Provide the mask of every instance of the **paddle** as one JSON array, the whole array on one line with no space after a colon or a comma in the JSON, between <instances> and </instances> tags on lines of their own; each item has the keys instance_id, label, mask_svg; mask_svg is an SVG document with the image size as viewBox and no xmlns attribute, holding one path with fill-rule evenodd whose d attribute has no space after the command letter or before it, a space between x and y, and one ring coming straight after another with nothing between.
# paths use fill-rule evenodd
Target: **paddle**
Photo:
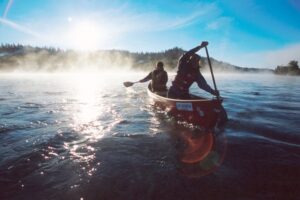
<instances>
[{"instance_id":1,"label":"paddle","mask_svg":"<svg viewBox=\"0 0 300 200\"><path fill-rule=\"evenodd\" d=\"M223 126L226 122L228 120L228 116L226 111L222 105L221 102L220 95L221 94L217 93L217 100L219 100L220 104L220 117L221 115L219 122L218 121L218 126ZM209 65L211 73L214 86L214 87L217 92L217 88L214 76L212 67L208 51L207 46L205 46L206 54L207 54L207 58Z\"/></svg>"},{"instance_id":2,"label":"paddle","mask_svg":"<svg viewBox=\"0 0 300 200\"><path fill-rule=\"evenodd\" d=\"M209 65L211 73L214 86L214 87L217 92L217 88L214 76L212 67L208 51L207 46L205 46L206 54L207 54L207 58ZM218 92L217 97L218 101L220 99L220 95Z\"/></svg>"},{"instance_id":3,"label":"paddle","mask_svg":"<svg viewBox=\"0 0 300 200\"><path fill-rule=\"evenodd\" d=\"M140 82L139 81L135 82L131 82L127 81L128 82L123 82L123 84L125 87L129 87L136 83Z\"/></svg>"}]
</instances>

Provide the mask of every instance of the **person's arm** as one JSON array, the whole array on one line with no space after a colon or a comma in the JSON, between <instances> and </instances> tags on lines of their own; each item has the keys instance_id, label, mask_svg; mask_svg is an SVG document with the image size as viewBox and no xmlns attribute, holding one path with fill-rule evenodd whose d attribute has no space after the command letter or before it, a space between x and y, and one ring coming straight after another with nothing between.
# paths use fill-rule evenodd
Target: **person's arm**
<instances>
[{"instance_id":1,"label":"person's arm","mask_svg":"<svg viewBox=\"0 0 300 200\"><path fill-rule=\"evenodd\" d=\"M187 54L191 55L195 53L201 49L202 48L207 46L208 44L208 42L206 41L204 41L201 43L202 44L188 51Z\"/></svg>"},{"instance_id":2,"label":"person's arm","mask_svg":"<svg viewBox=\"0 0 300 200\"><path fill-rule=\"evenodd\" d=\"M199 87L200 88L212 94L213 95L218 95L218 91L212 89L207 83L205 79L200 72L199 74L198 72L196 81Z\"/></svg>"},{"instance_id":3,"label":"person's arm","mask_svg":"<svg viewBox=\"0 0 300 200\"><path fill-rule=\"evenodd\" d=\"M146 77L138 81L141 83L146 82L152 79L152 72L150 72Z\"/></svg>"},{"instance_id":4,"label":"person's arm","mask_svg":"<svg viewBox=\"0 0 300 200\"><path fill-rule=\"evenodd\" d=\"M183 72L189 69L186 68L186 66L189 66L189 61L190 57L202 48L208 45L208 42L204 41L200 45L190 50L180 57L178 64L178 71L182 71Z\"/></svg>"},{"instance_id":5,"label":"person's arm","mask_svg":"<svg viewBox=\"0 0 300 200\"><path fill-rule=\"evenodd\" d=\"M190 56L194 54L202 48L207 46L208 44L208 42L206 41L204 41L201 43L202 44L190 50L183 55L180 59L180 60L184 60L189 58Z\"/></svg>"}]
</instances>

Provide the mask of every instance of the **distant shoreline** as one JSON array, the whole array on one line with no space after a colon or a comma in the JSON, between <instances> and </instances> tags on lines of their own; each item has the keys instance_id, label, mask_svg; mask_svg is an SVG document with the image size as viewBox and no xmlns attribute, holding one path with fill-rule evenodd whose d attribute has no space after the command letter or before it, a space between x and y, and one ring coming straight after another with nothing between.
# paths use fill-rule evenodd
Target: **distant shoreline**
<instances>
[{"instance_id":1,"label":"distant shoreline","mask_svg":"<svg viewBox=\"0 0 300 200\"><path fill-rule=\"evenodd\" d=\"M161 52L143 53L145 52L138 53L134 53L124 50L100 50L88 52L82 52L71 50L66 50L44 47L43 48L37 47L18 45L12 45L9 44L0 46L0 72L12 72L16 70L34 72L36 71L41 72L53 72L79 70L84 70L85 67L96 70L106 70L108 66L110 68L120 69L120 67L141 71L153 69L157 61L163 61L167 70L174 71L176 70L178 60L185 51L183 49L176 47ZM274 73L275 70L263 68L246 68L237 66L211 58L213 68L216 73L265 73ZM207 60L204 56L204 65L201 70L204 72L209 70L207 64Z\"/></svg>"},{"instance_id":2,"label":"distant shoreline","mask_svg":"<svg viewBox=\"0 0 300 200\"><path fill-rule=\"evenodd\" d=\"M277 67L274 71L275 74L278 75L285 75L296 76L300 76L300 70L298 65L298 61L290 61L290 63L286 66L277 66Z\"/></svg>"}]
</instances>

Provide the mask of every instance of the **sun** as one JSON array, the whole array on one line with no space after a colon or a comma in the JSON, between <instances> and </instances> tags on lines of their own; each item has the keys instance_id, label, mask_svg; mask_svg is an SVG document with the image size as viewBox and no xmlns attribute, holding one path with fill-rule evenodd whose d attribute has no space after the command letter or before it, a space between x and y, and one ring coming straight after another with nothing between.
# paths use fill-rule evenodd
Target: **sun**
<instances>
[{"instance_id":1,"label":"sun","mask_svg":"<svg viewBox=\"0 0 300 200\"><path fill-rule=\"evenodd\" d=\"M75 49L84 50L94 50L98 48L101 44L106 36L105 35L105 31L99 27L99 25L94 22L90 21L82 21L72 24L69 34L69 39L71 43L71 44Z\"/></svg>"}]
</instances>

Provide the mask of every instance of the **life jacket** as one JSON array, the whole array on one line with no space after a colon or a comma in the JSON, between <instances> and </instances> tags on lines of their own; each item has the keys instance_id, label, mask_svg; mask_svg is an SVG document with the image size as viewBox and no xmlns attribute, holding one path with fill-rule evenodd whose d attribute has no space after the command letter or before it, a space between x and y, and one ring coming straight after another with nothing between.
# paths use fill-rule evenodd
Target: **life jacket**
<instances>
[{"instance_id":1,"label":"life jacket","mask_svg":"<svg viewBox=\"0 0 300 200\"><path fill-rule=\"evenodd\" d=\"M152 73L152 79L151 86L153 91L166 91L167 89L166 84L168 79L166 71L162 71L154 70Z\"/></svg>"},{"instance_id":2,"label":"life jacket","mask_svg":"<svg viewBox=\"0 0 300 200\"><path fill-rule=\"evenodd\" d=\"M178 72L172 84L179 92L183 94L184 93L189 93L189 88L193 83L196 79L197 75L197 73L192 70L189 70L185 72Z\"/></svg>"}]
</instances>

